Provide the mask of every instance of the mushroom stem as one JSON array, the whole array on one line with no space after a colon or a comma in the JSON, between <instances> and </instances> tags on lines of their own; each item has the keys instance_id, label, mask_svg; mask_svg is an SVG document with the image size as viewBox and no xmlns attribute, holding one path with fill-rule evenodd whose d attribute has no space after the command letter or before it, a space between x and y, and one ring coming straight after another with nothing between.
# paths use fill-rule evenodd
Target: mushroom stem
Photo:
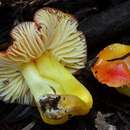
<instances>
[{"instance_id":1,"label":"mushroom stem","mask_svg":"<svg viewBox=\"0 0 130 130\"><path fill-rule=\"evenodd\" d=\"M75 77L61 64L57 61L51 53L50 51L47 52L43 54L45 55L43 55L36 61L36 65L38 69L41 76L45 78L50 79L60 84L62 88L63 90L64 88L64 94L68 95L72 95L77 97L85 103L85 111L77 114L81 115L85 114L89 112L91 107L92 107L92 103L93 103L91 94L90 93Z\"/></svg>"},{"instance_id":2,"label":"mushroom stem","mask_svg":"<svg viewBox=\"0 0 130 130\"><path fill-rule=\"evenodd\" d=\"M57 93L62 93L65 91L59 86L60 85L51 80L45 79L47 78L42 78L39 74L39 73L35 65L35 63L31 62L33 63L29 62L31 63L23 64L22 67L22 72L25 79L30 88L32 94L33 94L36 101L37 102L39 102L39 98L44 95L47 94L55 94L54 89L53 91L52 86L55 86L55 88L57 91Z\"/></svg>"},{"instance_id":3,"label":"mushroom stem","mask_svg":"<svg viewBox=\"0 0 130 130\"><path fill-rule=\"evenodd\" d=\"M27 63L21 66L21 69L24 77L34 97L37 106L43 120L45 122L49 124L61 124L65 122L69 119L70 116L74 116L83 115L87 114L90 110L92 106L93 100L92 102L92 97L88 90L77 80L73 77L71 73L64 68L51 54L50 52L46 52L38 59L34 61L36 62Z\"/></svg>"},{"instance_id":4,"label":"mushroom stem","mask_svg":"<svg viewBox=\"0 0 130 130\"><path fill-rule=\"evenodd\" d=\"M124 88L116 88L116 89L118 92L127 96L130 97L130 88L126 87L122 87Z\"/></svg>"}]
</instances>

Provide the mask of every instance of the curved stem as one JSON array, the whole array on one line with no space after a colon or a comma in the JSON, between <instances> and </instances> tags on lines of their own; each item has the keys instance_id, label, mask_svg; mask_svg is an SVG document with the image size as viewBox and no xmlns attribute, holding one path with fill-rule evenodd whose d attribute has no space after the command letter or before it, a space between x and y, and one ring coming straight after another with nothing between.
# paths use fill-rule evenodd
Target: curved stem
<instances>
[{"instance_id":1,"label":"curved stem","mask_svg":"<svg viewBox=\"0 0 130 130\"><path fill-rule=\"evenodd\" d=\"M53 57L52 56L50 52L47 52L38 59L33 62L24 64L21 67L23 75L34 97L37 106L42 118L46 123L51 124L61 124L67 121L70 116L84 115L89 112L92 106L93 100L92 102L92 97L88 90L67 70L66 70L62 64L61 64Z\"/></svg>"}]
</instances>

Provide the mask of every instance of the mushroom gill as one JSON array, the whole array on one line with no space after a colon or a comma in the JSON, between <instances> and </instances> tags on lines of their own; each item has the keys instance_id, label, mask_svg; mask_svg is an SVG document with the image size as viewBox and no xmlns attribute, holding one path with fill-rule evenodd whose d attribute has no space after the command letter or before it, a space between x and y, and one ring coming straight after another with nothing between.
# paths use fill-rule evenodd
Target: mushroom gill
<instances>
[{"instance_id":1,"label":"mushroom gill","mask_svg":"<svg viewBox=\"0 0 130 130\"><path fill-rule=\"evenodd\" d=\"M2 70L8 70L4 78L7 80L9 76L7 76L10 71L14 71L10 74L14 74L13 79L10 78L11 82L6 86L1 85L0 92L4 101L14 102L15 101L21 103L33 103L37 106L43 120L45 122L49 124L61 124L65 122L69 119L70 115L73 116L83 115L87 114L90 110L92 106L92 98L90 92L71 74L78 70L85 67L86 57L87 59L86 49L87 49L84 35L80 31L76 30L78 25L76 20L71 15L67 14L55 9L47 8L43 8L36 12L34 19L34 22L25 22L18 25L13 29L11 33L12 39L12 44L0 58L0 66L2 66ZM0 75L0 81L2 81L3 72L1 70ZM10 91L8 90L8 86L11 86ZM28 95L25 97L23 96ZM12 94L15 93L15 95Z\"/></svg>"}]
</instances>

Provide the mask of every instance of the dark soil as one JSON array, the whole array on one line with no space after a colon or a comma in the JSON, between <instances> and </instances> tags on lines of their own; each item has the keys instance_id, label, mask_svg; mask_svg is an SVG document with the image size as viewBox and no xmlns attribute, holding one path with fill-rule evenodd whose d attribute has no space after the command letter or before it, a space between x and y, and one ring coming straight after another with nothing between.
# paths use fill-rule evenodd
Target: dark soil
<instances>
[{"instance_id":1,"label":"dark soil","mask_svg":"<svg viewBox=\"0 0 130 130\"><path fill-rule=\"evenodd\" d=\"M0 11L0 50L4 50L9 46L8 42L10 41L10 32L13 27L23 21L28 21L32 20L33 15L36 10L42 7L52 7L60 9L64 11L72 14L78 19L79 23L79 29L85 33L87 41L88 47L88 61L95 57L97 53L105 46L114 42L120 42L124 43L129 44L130 40L130 11L129 7L130 3L130 0L78 0L72 1L74 0L53 0L48 2L47 0L1 0ZM75 117L69 120L66 124L57 126L51 126L43 123L38 112L36 108L24 105L12 104L7 104L1 101L0 104L0 130L21 130L25 127L31 122L35 122L35 124L31 130L92 130L96 130L95 123L96 116L99 111L103 114L113 114L106 118L106 122L112 125L116 126L117 130L130 130L130 98L124 96L117 93L114 89L108 88L104 85L100 84L92 75L89 68L86 64L86 68L82 70L76 77L88 88L92 95L94 100L94 104L92 109L90 113L83 117ZM105 128L101 128L103 129L98 130L105 130Z\"/></svg>"}]
</instances>

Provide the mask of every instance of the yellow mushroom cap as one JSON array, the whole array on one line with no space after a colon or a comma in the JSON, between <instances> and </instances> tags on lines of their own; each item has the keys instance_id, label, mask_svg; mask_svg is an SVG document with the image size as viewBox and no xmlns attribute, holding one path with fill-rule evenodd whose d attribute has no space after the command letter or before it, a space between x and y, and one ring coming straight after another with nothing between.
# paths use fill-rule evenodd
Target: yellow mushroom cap
<instances>
[{"instance_id":1,"label":"yellow mushroom cap","mask_svg":"<svg viewBox=\"0 0 130 130\"><path fill-rule=\"evenodd\" d=\"M51 51L51 52L56 59L66 68L73 73L82 68L84 68L87 56L86 52L87 48L85 38L82 32L78 31L77 28L78 25L76 19L72 17L72 16L55 9L47 8L43 8L36 12L34 19L34 22L25 22L18 25L12 30L11 34L13 41L12 39L12 44L7 50L6 49L5 56L0 55L0 67L1 65L0 72L0 95L4 101L14 102L15 101L19 103L31 104L35 103L32 95L23 77L19 70L19 65L33 61L34 61L47 51ZM13 86L14 83L8 85L12 86L10 87L6 86L6 89L3 84L6 80L13 82L17 85ZM7 75L6 73L4 80L3 77L3 73L6 69L8 70ZM9 71L13 71L15 75L11 72L12 76L7 76ZM8 65L11 61L12 66ZM10 78L16 78L14 81ZM10 88L13 87L12 89Z\"/></svg>"}]
</instances>

